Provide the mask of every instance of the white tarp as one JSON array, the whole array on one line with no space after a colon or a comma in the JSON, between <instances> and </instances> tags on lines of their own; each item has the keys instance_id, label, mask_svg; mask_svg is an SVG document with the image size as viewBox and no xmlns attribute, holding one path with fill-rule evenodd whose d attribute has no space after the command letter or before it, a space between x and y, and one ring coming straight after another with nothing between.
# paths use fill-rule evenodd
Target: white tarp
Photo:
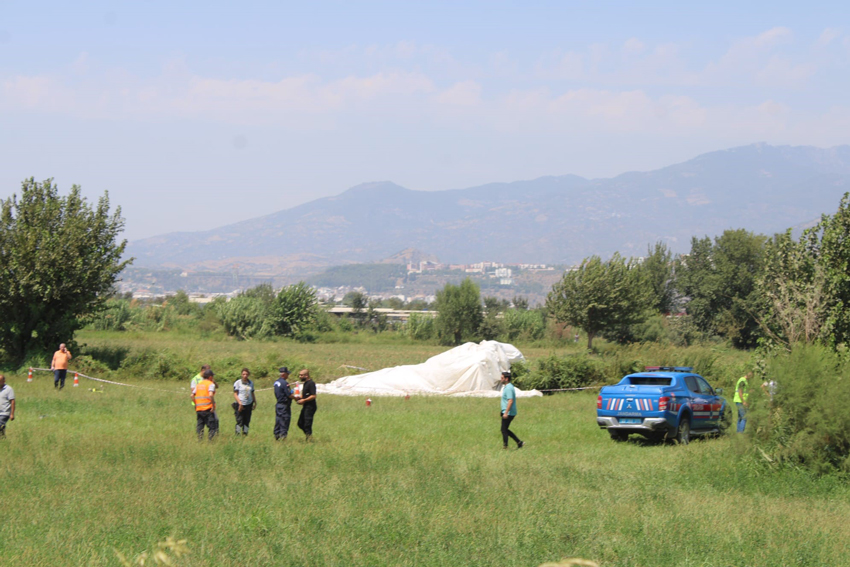
<instances>
[{"instance_id":1,"label":"white tarp","mask_svg":"<svg viewBox=\"0 0 850 567\"><path fill-rule=\"evenodd\" d=\"M383 369L378 371L340 378L328 384L317 385L318 392L345 395L374 395L399 396L420 394L462 396L489 397L499 396L501 391L500 378L502 371L510 370L511 363L524 360L522 353L512 345L493 341L483 341L479 344L467 343L435 356L418 365L407 365ZM523 392L517 389L517 396L542 396L537 390Z\"/></svg>"}]
</instances>

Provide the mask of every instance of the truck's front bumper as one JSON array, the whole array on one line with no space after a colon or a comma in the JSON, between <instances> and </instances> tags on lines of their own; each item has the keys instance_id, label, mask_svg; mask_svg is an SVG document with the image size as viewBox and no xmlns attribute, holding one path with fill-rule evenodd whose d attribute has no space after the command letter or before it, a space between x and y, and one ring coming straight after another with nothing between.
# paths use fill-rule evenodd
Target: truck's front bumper
<instances>
[{"instance_id":1,"label":"truck's front bumper","mask_svg":"<svg viewBox=\"0 0 850 567\"><path fill-rule=\"evenodd\" d=\"M644 418L641 424L620 424L618 418L614 417L597 417L597 422L600 428L606 429L628 431L638 432L643 431L659 431L669 429L669 424L665 418Z\"/></svg>"}]
</instances>

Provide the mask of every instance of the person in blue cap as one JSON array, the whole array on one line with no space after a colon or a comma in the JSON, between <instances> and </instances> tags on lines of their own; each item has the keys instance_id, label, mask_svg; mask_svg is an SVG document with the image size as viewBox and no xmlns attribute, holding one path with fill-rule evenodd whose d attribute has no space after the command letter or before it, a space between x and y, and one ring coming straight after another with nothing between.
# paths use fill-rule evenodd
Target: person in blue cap
<instances>
[{"instance_id":1,"label":"person in blue cap","mask_svg":"<svg viewBox=\"0 0 850 567\"><path fill-rule=\"evenodd\" d=\"M276 441L286 440L291 420L291 405L293 393L288 383L289 371L287 367L284 366L279 368L280 377L274 384L274 392L277 402L275 408L276 413L274 431L274 436Z\"/></svg>"}]
</instances>

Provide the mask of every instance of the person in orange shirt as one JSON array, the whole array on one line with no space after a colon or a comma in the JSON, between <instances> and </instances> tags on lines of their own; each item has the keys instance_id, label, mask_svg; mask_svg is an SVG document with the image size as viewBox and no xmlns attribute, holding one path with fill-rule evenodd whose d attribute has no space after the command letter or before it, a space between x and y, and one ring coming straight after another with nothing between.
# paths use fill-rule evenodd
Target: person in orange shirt
<instances>
[{"instance_id":1,"label":"person in orange shirt","mask_svg":"<svg viewBox=\"0 0 850 567\"><path fill-rule=\"evenodd\" d=\"M54 373L54 387L60 389L64 388L65 381L68 367L68 363L72 357L71 353L67 349L65 343L59 345L59 350L54 353L51 365L51 369Z\"/></svg>"}]
</instances>

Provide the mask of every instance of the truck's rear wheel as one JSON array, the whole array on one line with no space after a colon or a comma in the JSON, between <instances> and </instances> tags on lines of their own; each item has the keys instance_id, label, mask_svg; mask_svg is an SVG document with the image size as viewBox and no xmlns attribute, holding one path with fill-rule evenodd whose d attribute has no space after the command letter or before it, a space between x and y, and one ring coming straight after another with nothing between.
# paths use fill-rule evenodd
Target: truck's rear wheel
<instances>
[{"instance_id":1,"label":"truck's rear wheel","mask_svg":"<svg viewBox=\"0 0 850 567\"><path fill-rule=\"evenodd\" d=\"M676 433L676 441L680 444L685 445L689 443L690 435L690 422L688 416L683 416L680 421Z\"/></svg>"},{"instance_id":2,"label":"truck's rear wheel","mask_svg":"<svg viewBox=\"0 0 850 567\"><path fill-rule=\"evenodd\" d=\"M724 407L723 411L718 424L719 434L724 435L728 433L733 425L732 420L731 414L728 407Z\"/></svg>"},{"instance_id":3,"label":"truck's rear wheel","mask_svg":"<svg viewBox=\"0 0 850 567\"><path fill-rule=\"evenodd\" d=\"M628 433L621 431L613 430L609 430L609 434L612 440L619 442L627 441L628 437Z\"/></svg>"}]
</instances>

